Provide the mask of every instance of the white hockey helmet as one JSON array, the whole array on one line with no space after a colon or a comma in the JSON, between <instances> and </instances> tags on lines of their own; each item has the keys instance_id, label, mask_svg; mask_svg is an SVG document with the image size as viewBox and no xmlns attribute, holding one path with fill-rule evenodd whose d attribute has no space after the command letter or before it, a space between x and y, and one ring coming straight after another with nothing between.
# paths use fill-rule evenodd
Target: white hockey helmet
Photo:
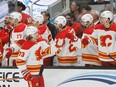
<instances>
[{"instance_id":1,"label":"white hockey helmet","mask_svg":"<svg viewBox=\"0 0 116 87\"><path fill-rule=\"evenodd\" d=\"M88 21L90 24L93 22L93 16L90 14L86 14L81 17L81 21L85 23L85 25Z\"/></svg>"},{"instance_id":2,"label":"white hockey helmet","mask_svg":"<svg viewBox=\"0 0 116 87\"><path fill-rule=\"evenodd\" d=\"M33 19L35 22L39 21L39 24L43 24L44 20L44 18L42 14L40 14L36 15Z\"/></svg>"},{"instance_id":3,"label":"white hockey helmet","mask_svg":"<svg viewBox=\"0 0 116 87\"><path fill-rule=\"evenodd\" d=\"M32 35L30 36L34 37L33 36L37 31L38 33L38 29L34 26L29 26L26 31L26 36Z\"/></svg>"},{"instance_id":4,"label":"white hockey helmet","mask_svg":"<svg viewBox=\"0 0 116 87\"><path fill-rule=\"evenodd\" d=\"M22 15L18 12L13 12L8 16L13 19L18 19L18 22L20 22L22 18Z\"/></svg>"},{"instance_id":5,"label":"white hockey helmet","mask_svg":"<svg viewBox=\"0 0 116 87\"><path fill-rule=\"evenodd\" d=\"M66 24L67 22L67 21L65 17L63 16L57 16L59 17L55 18L54 23L60 25L61 24L63 28Z\"/></svg>"},{"instance_id":6,"label":"white hockey helmet","mask_svg":"<svg viewBox=\"0 0 116 87\"><path fill-rule=\"evenodd\" d=\"M110 20L111 22L113 19L113 13L110 11L103 11L100 16L101 17L103 17Z\"/></svg>"}]
</instances>

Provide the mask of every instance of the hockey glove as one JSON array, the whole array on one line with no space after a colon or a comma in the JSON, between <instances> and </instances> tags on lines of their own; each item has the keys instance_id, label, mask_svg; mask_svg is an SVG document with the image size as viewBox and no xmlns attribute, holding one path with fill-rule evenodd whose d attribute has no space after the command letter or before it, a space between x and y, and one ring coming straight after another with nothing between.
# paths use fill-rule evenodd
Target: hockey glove
<instances>
[{"instance_id":1,"label":"hockey glove","mask_svg":"<svg viewBox=\"0 0 116 87\"><path fill-rule=\"evenodd\" d=\"M6 24L5 29L9 31L13 30L13 26L9 25L7 25Z\"/></svg>"},{"instance_id":2,"label":"hockey glove","mask_svg":"<svg viewBox=\"0 0 116 87\"><path fill-rule=\"evenodd\" d=\"M74 41L74 37L75 38L73 34L72 33L68 33L67 32L66 37L72 41Z\"/></svg>"},{"instance_id":3,"label":"hockey glove","mask_svg":"<svg viewBox=\"0 0 116 87\"><path fill-rule=\"evenodd\" d=\"M82 44L85 48L90 42L90 41L88 37L86 35L82 40Z\"/></svg>"},{"instance_id":4,"label":"hockey glove","mask_svg":"<svg viewBox=\"0 0 116 87\"><path fill-rule=\"evenodd\" d=\"M43 76L39 76L41 77L36 77L32 79L33 87L44 87L44 81Z\"/></svg>"},{"instance_id":5,"label":"hockey glove","mask_svg":"<svg viewBox=\"0 0 116 87\"><path fill-rule=\"evenodd\" d=\"M26 71L22 72L23 78L27 81L31 81L32 80L32 76L28 70L24 70Z\"/></svg>"},{"instance_id":6,"label":"hockey glove","mask_svg":"<svg viewBox=\"0 0 116 87\"><path fill-rule=\"evenodd\" d=\"M13 50L12 48L6 48L7 54L6 53L6 58L10 58L11 54L12 54Z\"/></svg>"}]
</instances>

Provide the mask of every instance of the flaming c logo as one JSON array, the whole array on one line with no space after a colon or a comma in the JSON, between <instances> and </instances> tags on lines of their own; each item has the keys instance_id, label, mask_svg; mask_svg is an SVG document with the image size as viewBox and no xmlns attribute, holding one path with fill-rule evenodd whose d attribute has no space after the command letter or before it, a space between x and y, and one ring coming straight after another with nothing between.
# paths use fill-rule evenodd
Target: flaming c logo
<instances>
[{"instance_id":1,"label":"flaming c logo","mask_svg":"<svg viewBox=\"0 0 116 87\"><path fill-rule=\"evenodd\" d=\"M104 47L109 46L107 47L111 46L112 42L111 44L112 36L110 35L104 35L106 36L101 36L100 39L100 43L102 47ZM108 41L108 39L109 39L109 40Z\"/></svg>"}]
</instances>

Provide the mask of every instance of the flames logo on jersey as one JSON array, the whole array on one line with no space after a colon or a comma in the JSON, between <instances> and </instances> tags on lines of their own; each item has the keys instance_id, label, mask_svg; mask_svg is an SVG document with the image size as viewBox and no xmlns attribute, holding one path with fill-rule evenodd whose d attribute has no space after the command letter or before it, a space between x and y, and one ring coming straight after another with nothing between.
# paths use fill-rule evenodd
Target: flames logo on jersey
<instances>
[{"instance_id":1,"label":"flames logo on jersey","mask_svg":"<svg viewBox=\"0 0 116 87\"><path fill-rule=\"evenodd\" d=\"M112 36L110 35L104 35L106 36L101 36L100 39L101 42L100 43L102 47L104 47L109 46L107 47L111 46L112 42L111 44Z\"/></svg>"},{"instance_id":2,"label":"flames logo on jersey","mask_svg":"<svg viewBox=\"0 0 116 87\"><path fill-rule=\"evenodd\" d=\"M39 47L35 52L35 53L37 60L43 59L42 58L41 51L41 47Z\"/></svg>"},{"instance_id":3,"label":"flames logo on jersey","mask_svg":"<svg viewBox=\"0 0 116 87\"><path fill-rule=\"evenodd\" d=\"M46 49L42 51L42 56L47 56L45 55L51 54L51 47L47 47Z\"/></svg>"},{"instance_id":4,"label":"flames logo on jersey","mask_svg":"<svg viewBox=\"0 0 116 87\"><path fill-rule=\"evenodd\" d=\"M72 52L76 50L76 46L75 48L72 43L69 47L69 51Z\"/></svg>"}]
</instances>

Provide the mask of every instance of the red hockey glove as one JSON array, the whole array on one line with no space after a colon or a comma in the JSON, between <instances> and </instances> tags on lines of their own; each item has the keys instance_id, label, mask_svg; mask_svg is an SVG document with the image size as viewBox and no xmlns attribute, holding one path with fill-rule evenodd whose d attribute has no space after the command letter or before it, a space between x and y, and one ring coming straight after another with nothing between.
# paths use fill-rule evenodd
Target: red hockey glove
<instances>
[{"instance_id":1,"label":"red hockey glove","mask_svg":"<svg viewBox=\"0 0 116 87\"><path fill-rule=\"evenodd\" d=\"M7 51L6 58L10 58L11 54L12 54L13 50L12 48L7 48L6 51Z\"/></svg>"},{"instance_id":2,"label":"red hockey glove","mask_svg":"<svg viewBox=\"0 0 116 87\"><path fill-rule=\"evenodd\" d=\"M31 81L32 80L32 76L29 71L27 74L22 77L27 81Z\"/></svg>"},{"instance_id":3,"label":"red hockey glove","mask_svg":"<svg viewBox=\"0 0 116 87\"><path fill-rule=\"evenodd\" d=\"M14 27L10 25L6 25L5 28L6 30L11 31L13 28Z\"/></svg>"},{"instance_id":4,"label":"red hockey glove","mask_svg":"<svg viewBox=\"0 0 116 87\"><path fill-rule=\"evenodd\" d=\"M72 33L68 33L67 32L66 37L72 41L74 41L74 35Z\"/></svg>"},{"instance_id":5,"label":"red hockey glove","mask_svg":"<svg viewBox=\"0 0 116 87\"><path fill-rule=\"evenodd\" d=\"M33 82L32 86L35 87L44 87L44 81L43 76L39 76L41 77L36 77L32 79L32 84Z\"/></svg>"},{"instance_id":6,"label":"red hockey glove","mask_svg":"<svg viewBox=\"0 0 116 87\"><path fill-rule=\"evenodd\" d=\"M85 48L90 42L90 41L88 37L86 35L82 40L82 44Z\"/></svg>"}]
</instances>

